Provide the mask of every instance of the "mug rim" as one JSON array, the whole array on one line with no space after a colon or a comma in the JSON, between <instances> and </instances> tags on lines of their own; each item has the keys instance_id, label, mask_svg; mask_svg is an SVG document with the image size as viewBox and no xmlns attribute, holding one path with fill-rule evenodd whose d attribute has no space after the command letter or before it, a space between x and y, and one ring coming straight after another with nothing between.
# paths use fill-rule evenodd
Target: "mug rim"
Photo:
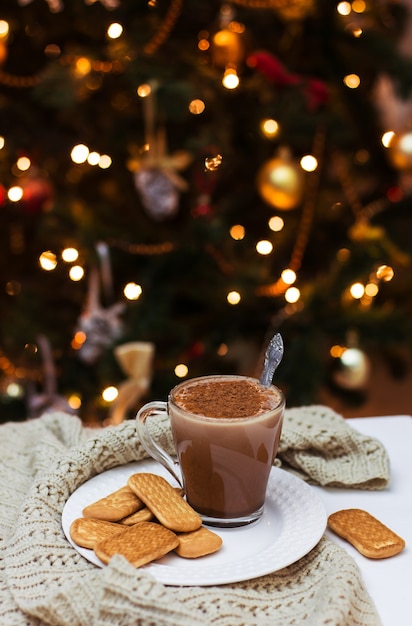
<instances>
[{"instance_id":1,"label":"mug rim","mask_svg":"<svg viewBox=\"0 0 412 626\"><path fill-rule=\"evenodd\" d=\"M258 379L251 376L232 374L209 374L207 375L199 376L182 381L173 387L168 394L168 402L185 414L201 420L214 422L218 421L227 422L227 421L232 422L235 420L238 422L261 418L274 411L284 410L286 402L285 395L281 389L272 383L267 389L273 388L279 397L279 402L272 408L264 412L249 416L241 417L214 417L192 412L185 409L176 403L173 396L179 388L189 383L194 383L202 380L219 378L248 380L254 383L260 384Z\"/></svg>"}]
</instances>

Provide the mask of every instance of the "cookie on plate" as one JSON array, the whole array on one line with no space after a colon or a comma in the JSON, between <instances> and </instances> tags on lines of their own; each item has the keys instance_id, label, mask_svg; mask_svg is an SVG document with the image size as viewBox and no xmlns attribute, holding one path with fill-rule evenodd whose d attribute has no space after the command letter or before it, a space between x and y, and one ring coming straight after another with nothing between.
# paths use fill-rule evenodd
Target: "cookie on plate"
<instances>
[{"instance_id":1,"label":"cookie on plate","mask_svg":"<svg viewBox=\"0 0 412 626\"><path fill-rule=\"evenodd\" d=\"M126 484L119 489L96 501L87 506L83 510L83 516L91 518L114 522L122 519L129 515L133 514L144 506L143 502L139 498Z\"/></svg>"},{"instance_id":2,"label":"cookie on plate","mask_svg":"<svg viewBox=\"0 0 412 626\"><path fill-rule=\"evenodd\" d=\"M218 551L221 547L223 542L221 537L209 529L203 526L192 532L178 534L179 544L175 549L175 552L180 556L184 558L198 558Z\"/></svg>"},{"instance_id":3,"label":"cookie on plate","mask_svg":"<svg viewBox=\"0 0 412 626\"><path fill-rule=\"evenodd\" d=\"M93 549L95 545L104 539L122 531L123 527L116 523L110 522L103 520L88 518L78 518L73 521L70 527L70 537L78 546L86 548Z\"/></svg>"},{"instance_id":4,"label":"cookie on plate","mask_svg":"<svg viewBox=\"0 0 412 626\"><path fill-rule=\"evenodd\" d=\"M176 534L159 524L152 522L142 522L129 527L124 527L123 531L105 539L93 547L96 555L103 563L108 564L111 558L116 554L121 554L136 568L158 559L170 552L178 545L179 540Z\"/></svg>"},{"instance_id":5,"label":"cookie on plate","mask_svg":"<svg viewBox=\"0 0 412 626\"><path fill-rule=\"evenodd\" d=\"M145 504L152 512L162 525L176 532L189 532L198 529L202 523L200 516L193 509L162 476L149 473L136 473L129 477L128 481L128 485L133 491Z\"/></svg>"}]
</instances>

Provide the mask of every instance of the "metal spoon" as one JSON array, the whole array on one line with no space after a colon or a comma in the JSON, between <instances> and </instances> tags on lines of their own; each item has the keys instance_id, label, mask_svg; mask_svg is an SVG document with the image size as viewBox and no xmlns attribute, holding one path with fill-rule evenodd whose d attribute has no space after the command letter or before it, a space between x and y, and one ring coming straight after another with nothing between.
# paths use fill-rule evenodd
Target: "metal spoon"
<instances>
[{"instance_id":1,"label":"metal spoon","mask_svg":"<svg viewBox=\"0 0 412 626\"><path fill-rule=\"evenodd\" d=\"M272 383L274 373L282 359L284 350L283 341L280 333L276 333L272 338L269 343L265 353L263 370L259 380L259 383L264 386L269 387Z\"/></svg>"}]
</instances>

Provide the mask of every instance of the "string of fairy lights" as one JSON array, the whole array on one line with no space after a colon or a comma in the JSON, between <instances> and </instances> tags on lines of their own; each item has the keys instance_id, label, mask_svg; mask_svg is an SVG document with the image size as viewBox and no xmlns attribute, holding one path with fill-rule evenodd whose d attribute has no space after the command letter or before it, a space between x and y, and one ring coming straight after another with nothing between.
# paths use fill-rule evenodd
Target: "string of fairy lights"
<instances>
[{"instance_id":1,"label":"string of fairy lights","mask_svg":"<svg viewBox=\"0 0 412 626\"><path fill-rule=\"evenodd\" d=\"M303 307L299 276L314 219L316 202L323 157L325 134L320 128L313 141L313 153L303 155L291 166L287 160L280 158L281 164L268 170L269 186L289 189L297 168L305 179L305 199L300 203L302 211L288 265L280 269L279 274L272 283L257 290L257 296L282 297L286 304L276 317L276 322ZM220 29L216 32L202 31L197 34L197 50L203 54L213 54L215 66L221 67L221 82L224 88L230 90L238 89L242 80L238 65L245 62L241 39L247 27L233 18L233 10L224 5L220 17ZM102 61L81 56L69 55L53 44L48 44L45 55L72 69L74 78L83 78L93 73L118 73L124 71L125 59ZM335 154L335 164L346 199L353 210L356 226L367 228L370 220L377 211L385 209L392 199L389 194L376 206L362 206L344 164L344 159ZM373 268L365 281L358 280L348 285L343 297L358 301L362 307L370 307L379 291L380 283L392 280L396 272L388 263ZM84 265L80 262L81 252L73 246L60 251L44 250L38 260L41 270L53 272L60 263L67 263L69 280L76 282L84 279L87 273ZM397 133L386 129L382 134L382 145L390 151L392 160L400 170L412 167L412 133ZM14 76L1 69L6 56L11 25L0 18L0 82L9 87L27 89L39 84L43 79L43 74L28 76ZM108 154L101 154L82 142L71 147L68 156L75 166L108 169L112 166L112 157ZM276 213L267 221L271 235L255 243L256 253L264 258L276 254L276 238L285 226L287 210L294 207L274 207ZM182 9L182 0L172 0L163 22L144 48L144 54L151 55L162 45L171 34ZM364 0L338 2L336 8L337 14L346 21L346 27L356 39L363 36L361 22L352 18L363 14L368 9ZM10 203L18 203L24 200L24 186L20 184L19 177L29 173L33 167L29 155L20 155L12 166L15 181L5 191ZM119 247L135 255L166 255L176 248L173 240L151 245L114 240L106 243L110 246ZM282 132L282 126L276 119L261 119L259 131L268 141L276 140ZM276 8L280 10L291 4L273 0L237 0L232 4L240 4L249 8ZM133 281L123 285L124 298L130 301L144 297L143 286ZM198 96L187 104L190 115L201 116L208 109L208 102ZM228 236L235 241L242 241L247 235L246 227L238 222L229 227ZM205 172L218 170L225 157L217 153L206 158L204 164ZM107 40L121 39L125 27L116 21L107 26ZM346 89L358 89L363 81L357 74L353 73L341 77ZM150 97L154 85L144 83L136 86L135 95L142 100ZM231 288L226 295L228 304L235 307L242 301L242 292ZM9 375L12 371L17 377L17 370L5 355L0 355L0 368ZM186 377L189 372L186 364L180 363L175 366L176 377ZM104 401L113 402L117 392L111 385L110 390L103 390ZM75 350L83 344L81 337L75 335L72 346ZM70 400L72 408L79 408L80 398L74 395ZM300 10L311 10L313 2L300 2ZM7 136L0 136L0 152L7 147ZM342 249L337 252L338 259L344 260L350 250ZM9 284L6 288L10 294L17 293L16 286ZM132 172L136 165L132 158L126 165ZM63 10L63 3L54 3L56 9ZM150 152L149 142L141 151ZM221 345L219 354L226 354L225 347ZM156 1L147 4L155 9ZM285 210L285 217L277 214Z\"/></svg>"}]
</instances>

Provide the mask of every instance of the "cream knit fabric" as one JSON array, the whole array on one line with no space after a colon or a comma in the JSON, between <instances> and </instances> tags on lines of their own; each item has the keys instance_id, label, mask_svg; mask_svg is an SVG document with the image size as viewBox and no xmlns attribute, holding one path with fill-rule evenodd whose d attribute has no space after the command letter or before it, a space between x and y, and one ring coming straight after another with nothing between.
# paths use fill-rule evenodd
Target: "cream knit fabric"
<instances>
[{"instance_id":1,"label":"cream knit fabric","mask_svg":"<svg viewBox=\"0 0 412 626\"><path fill-rule=\"evenodd\" d=\"M61 515L64 504L74 490L94 475L119 465L144 458L145 454L138 441L134 420L101 430L84 429L78 418L61 413L52 413L31 421L0 426L0 469L1 491L0 526L0 625L5 626L192 626L196 624L230 626L287 626L291 625L320 626L377 626L381 623L355 563L344 550L325 537L307 556L281 571L254 580L215 587L167 587L157 582L143 570L136 570L120 556L113 558L109 566L102 569L96 567L79 555L66 540L61 527ZM361 485L368 488L383 488L390 478L388 460L381 444L354 431L338 416L323 406L286 411L280 457L306 479L324 484ZM171 451L172 442L167 422L160 419L155 426L163 445Z\"/></svg>"},{"instance_id":2,"label":"cream knit fabric","mask_svg":"<svg viewBox=\"0 0 412 626\"><path fill-rule=\"evenodd\" d=\"M279 449L279 456L284 466L289 465L302 478L312 483L324 486L350 487L374 490L383 489L388 486L390 470L388 457L381 443L375 439L364 435L349 426L343 418L332 410L324 406L311 406L286 410L284 426Z\"/></svg>"}]
</instances>

